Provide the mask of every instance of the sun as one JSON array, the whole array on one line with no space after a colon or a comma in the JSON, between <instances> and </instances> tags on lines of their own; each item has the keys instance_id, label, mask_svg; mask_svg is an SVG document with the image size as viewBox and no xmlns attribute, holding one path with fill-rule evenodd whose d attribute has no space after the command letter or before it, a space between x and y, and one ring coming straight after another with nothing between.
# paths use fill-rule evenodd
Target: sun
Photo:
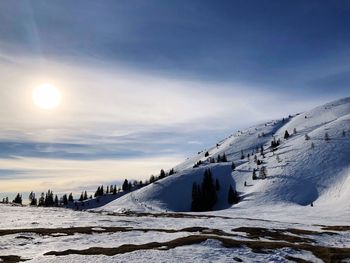
<instances>
[{"instance_id":1,"label":"sun","mask_svg":"<svg viewBox=\"0 0 350 263\"><path fill-rule=\"evenodd\" d=\"M42 84L34 89L32 95L33 100L36 106L43 109L53 109L59 106L61 101L61 94L59 90L53 85L49 84Z\"/></svg>"}]
</instances>

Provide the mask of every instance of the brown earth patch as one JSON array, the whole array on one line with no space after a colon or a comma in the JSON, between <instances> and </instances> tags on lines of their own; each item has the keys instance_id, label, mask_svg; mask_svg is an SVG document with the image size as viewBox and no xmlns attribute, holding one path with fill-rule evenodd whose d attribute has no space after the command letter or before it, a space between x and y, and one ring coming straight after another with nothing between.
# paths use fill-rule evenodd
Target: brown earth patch
<instances>
[{"instance_id":1,"label":"brown earth patch","mask_svg":"<svg viewBox=\"0 0 350 263\"><path fill-rule=\"evenodd\" d=\"M28 260L30 259L23 259L19 256L13 255L9 255L7 256L0 256L0 259L3 261L0 261L2 263L12 263L23 262Z\"/></svg>"},{"instance_id":2,"label":"brown earth patch","mask_svg":"<svg viewBox=\"0 0 350 263\"><path fill-rule=\"evenodd\" d=\"M152 232L175 233L182 232L186 232L193 233L197 232L207 234L219 235L226 236L238 236L231 233L226 233L225 231L218 229L212 229L204 227L189 227L181 229L169 229L147 228L118 227L107 227L93 226L91 227L83 227L61 228L37 228L15 229L4 229L0 230L0 236L11 235L16 234L31 233L40 235L44 236L59 237L63 235L85 234L102 233L133 232L131 231ZM25 237L21 235L15 238L21 238L32 239L32 237Z\"/></svg>"}]
</instances>

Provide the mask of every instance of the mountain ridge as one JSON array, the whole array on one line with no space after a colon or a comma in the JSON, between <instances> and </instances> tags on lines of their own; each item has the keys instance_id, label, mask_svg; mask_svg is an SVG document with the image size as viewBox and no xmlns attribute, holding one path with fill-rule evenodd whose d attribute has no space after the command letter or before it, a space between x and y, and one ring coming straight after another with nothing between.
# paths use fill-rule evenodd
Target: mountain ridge
<instances>
[{"instance_id":1,"label":"mountain ridge","mask_svg":"<svg viewBox=\"0 0 350 263\"><path fill-rule=\"evenodd\" d=\"M240 193L242 201L233 207L240 207L284 203L294 205L310 205L341 206L348 207L346 202L350 197L347 185L350 181L350 97L327 103L310 110L285 118L256 125L238 132L229 136L209 149L204 150L175 167L176 174L165 178L134 192L128 194L99 209L110 211L178 211L185 212L191 210L191 191L193 182L200 183L205 169L212 169L214 180L219 179L221 187L217 204L213 208L214 210L230 208L226 197L228 188L231 184ZM266 179L252 180L253 169L260 169L263 165L268 173ZM224 153L228 159L228 163L210 163L207 158L216 158ZM280 144L273 152L271 144L273 140L280 140ZM263 163L258 166L254 160L254 155ZM196 168L193 167L199 160L205 163ZM287 139L283 138L286 130L291 136ZM264 150L264 156L259 153L262 145ZM232 171L231 162L235 163L236 169ZM245 158L241 160L242 150Z\"/></svg>"}]
</instances>

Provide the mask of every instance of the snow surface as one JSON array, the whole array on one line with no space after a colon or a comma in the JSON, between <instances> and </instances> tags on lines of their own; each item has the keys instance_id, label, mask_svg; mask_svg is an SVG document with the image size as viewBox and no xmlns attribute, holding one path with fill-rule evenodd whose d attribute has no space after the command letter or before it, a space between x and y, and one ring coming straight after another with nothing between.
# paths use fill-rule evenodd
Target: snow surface
<instances>
[{"instance_id":1,"label":"snow surface","mask_svg":"<svg viewBox=\"0 0 350 263\"><path fill-rule=\"evenodd\" d=\"M168 250L141 250L112 256L98 255L86 255L48 256L43 254L50 251L61 251L69 249L86 249L92 247L117 247L124 244L144 244L152 242L163 242L200 233L183 230L188 227L203 227L220 230L233 234L232 229L240 227L261 227L269 229L302 229L322 232L322 225L348 225L349 215L330 216L326 217L319 208L299 207L303 210L298 212L297 207L276 207L270 211L264 211L267 207L258 207L254 209L228 209L212 212L187 214L189 218L163 215L158 214L158 216L135 214L128 215L122 214L111 215L104 213L95 213L54 208L41 208L0 205L0 228L4 230L9 229L27 229L46 228L55 229L57 234L50 236L32 233L27 230L14 234L0 235L0 256L15 255L34 263L49 262L178 262L236 262L232 259L237 257L245 262L291 262L285 259L287 255L296 257L313 262L323 262L308 251L294 249L287 247L263 253L257 253L245 246L237 248L226 248L218 241L213 238L199 244L187 245ZM321 235L307 235L315 240L313 244L329 247L350 248L350 231L331 231L335 234L331 234L327 231ZM60 233L60 228L69 228L89 226L94 229L99 230L109 227L126 227L131 230L126 232L81 234L67 235ZM235 237L225 236L239 240L250 240L244 232L235 232ZM160 232L153 229L178 230L178 232ZM267 240L261 236L260 240Z\"/></svg>"},{"instance_id":2,"label":"snow surface","mask_svg":"<svg viewBox=\"0 0 350 263\"><path fill-rule=\"evenodd\" d=\"M208 168L212 170L215 179L220 181L221 188L218 202L214 210L228 208L227 193L230 183L242 195L243 201L237 207L252 207L277 204L303 206L307 205L322 206L327 209L349 210L350 190L350 98L345 98L287 118L257 125L236 133L223 140L210 149L201 151L198 155L188 159L181 164L175 167L176 174L168 177L141 189L126 195L97 210L118 212L127 210L138 211L190 211L192 184L201 181L204 170ZM267 170L267 178L263 180L252 180L252 170L258 167L254 161L253 153L262 161ZM205 162L209 158L204 156L207 150L210 157L216 158L218 154L225 153L229 162L217 164L206 164L193 169L193 165L200 160ZM273 138L281 140L281 144L276 151L272 151L270 145ZM255 150L263 144L265 154L264 158ZM230 168L231 160L235 163L237 167L233 173ZM250 158L240 159L242 150L246 156L250 154ZM291 136L287 139L283 139L286 129ZM324 133L329 133L330 141L326 142ZM309 141L304 138L306 134L310 137ZM292 133L295 128L297 133Z\"/></svg>"}]
</instances>

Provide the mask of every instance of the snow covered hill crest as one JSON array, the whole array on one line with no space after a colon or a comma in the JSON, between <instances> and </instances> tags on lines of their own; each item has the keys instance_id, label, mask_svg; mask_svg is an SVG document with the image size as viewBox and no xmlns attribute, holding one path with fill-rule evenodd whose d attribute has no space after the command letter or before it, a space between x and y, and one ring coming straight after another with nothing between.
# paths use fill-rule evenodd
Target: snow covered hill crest
<instances>
[{"instance_id":1,"label":"snow covered hill crest","mask_svg":"<svg viewBox=\"0 0 350 263\"><path fill-rule=\"evenodd\" d=\"M231 135L211 148L203 150L198 154L175 167L176 173L136 191L128 194L99 209L118 212L127 210L138 211L191 211L192 187L194 182L199 184L202 180L205 169L211 169L213 176L213 181L217 179L220 183L217 202L213 209L224 209L232 207L227 200L227 195L230 185L240 193L241 202L231 208L253 207L257 205L267 205L282 204L299 206L314 205L342 209L349 209L350 191L350 98L345 98L318 107L309 111L277 120L257 125ZM220 155L225 154L228 162L212 163L211 158L216 159ZM197 168L193 166L200 161L203 162ZM233 161L236 167L233 171L231 165ZM257 178L253 180L254 169Z\"/></svg>"}]
</instances>

